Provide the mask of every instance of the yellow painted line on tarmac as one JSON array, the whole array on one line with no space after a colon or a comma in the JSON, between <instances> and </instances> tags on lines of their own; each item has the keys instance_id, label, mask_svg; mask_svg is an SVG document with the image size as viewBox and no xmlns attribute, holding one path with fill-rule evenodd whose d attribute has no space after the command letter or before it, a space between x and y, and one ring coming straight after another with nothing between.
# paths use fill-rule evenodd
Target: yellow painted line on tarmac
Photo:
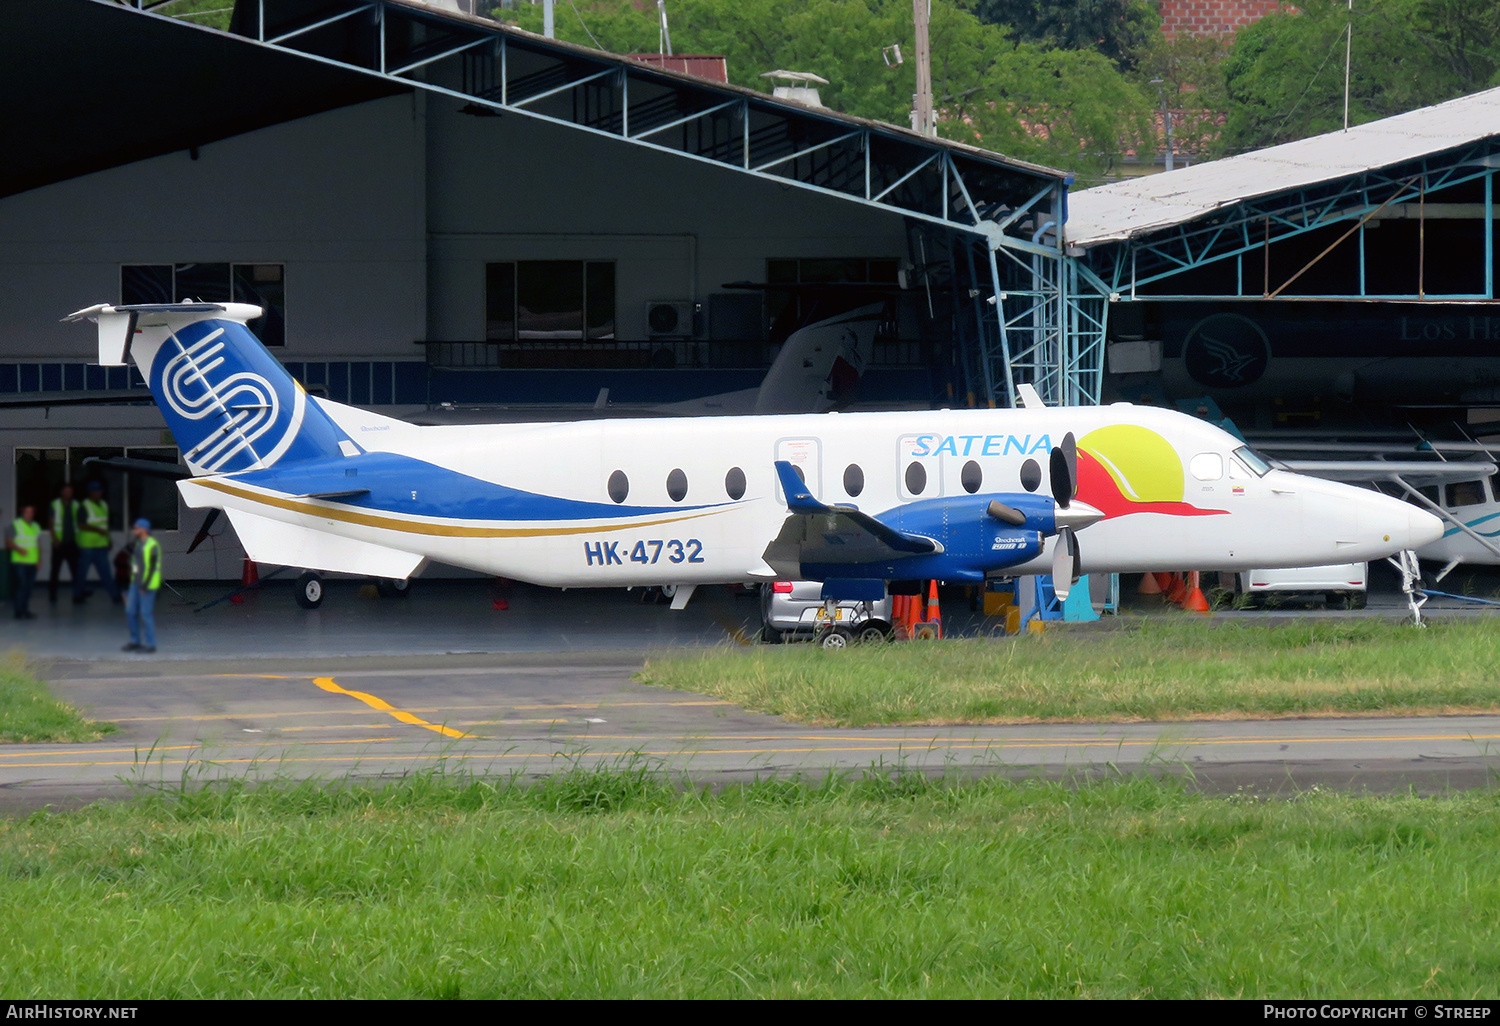
<instances>
[{"instance_id":1,"label":"yellow painted line on tarmac","mask_svg":"<svg viewBox=\"0 0 1500 1026\"><path fill-rule=\"evenodd\" d=\"M332 677L316 677L313 682L319 688L330 693L346 695L364 703L374 709L386 713L401 722L422 727L452 738L471 738L471 735L440 724L434 724L409 712L396 708L378 697L366 692L348 690L337 684Z\"/></svg>"},{"instance_id":2,"label":"yellow painted line on tarmac","mask_svg":"<svg viewBox=\"0 0 1500 1026\"><path fill-rule=\"evenodd\" d=\"M649 706L671 707L716 706L736 704L728 701L706 701L658 702L610 702L567 704L541 704L509 705L505 703L493 703L485 705L461 705L437 707L416 707L406 710L413 713L443 713L482 710L512 710L519 711L588 709ZM136 723L181 721L185 722L231 720L250 720L302 716L335 715L359 715L361 710L351 709L347 711L320 709L314 710L271 712L252 711L233 713L184 716L127 717L107 716L108 721L116 723ZM103 715L95 707L95 715Z\"/></svg>"}]
</instances>

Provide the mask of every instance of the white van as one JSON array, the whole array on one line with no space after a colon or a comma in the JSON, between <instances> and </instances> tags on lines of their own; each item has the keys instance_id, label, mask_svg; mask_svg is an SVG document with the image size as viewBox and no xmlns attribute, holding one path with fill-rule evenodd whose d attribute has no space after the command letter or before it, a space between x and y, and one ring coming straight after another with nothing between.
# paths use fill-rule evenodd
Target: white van
<instances>
[{"instance_id":1,"label":"white van","mask_svg":"<svg viewBox=\"0 0 1500 1026\"><path fill-rule=\"evenodd\" d=\"M1238 590L1254 605L1265 604L1259 596L1271 594L1293 597L1305 597L1322 594L1329 608L1359 609L1366 606L1368 563L1352 563L1317 567L1248 571L1237 574Z\"/></svg>"}]
</instances>

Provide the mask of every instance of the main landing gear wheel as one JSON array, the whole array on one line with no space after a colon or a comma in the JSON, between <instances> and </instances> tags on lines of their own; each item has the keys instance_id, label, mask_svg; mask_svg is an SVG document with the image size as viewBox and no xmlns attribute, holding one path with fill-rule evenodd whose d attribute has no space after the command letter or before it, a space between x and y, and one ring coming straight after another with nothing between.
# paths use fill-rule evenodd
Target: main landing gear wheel
<instances>
[{"instance_id":1,"label":"main landing gear wheel","mask_svg":"<svg viewBox=\"0 0 1500 1026\"><path fill-rule=\"evenodd\" d=\"M377 579L376 584L377 594L383 598L406 598L410 594L412 582L408 579Z\"/></svg>"},{"instance_id":2,"label":"main landing gear wheel","mask_svg":"<svg viewBox=\"0 0 1500 1026\"><path fill-rule=\"evenodd\" d=\"M831 626L823 629L814 640L817 645L826 650L844 650L850 646L854 637L847 628L839 626Z\"/></svg>"},{"instance_id":3,"label":"main landing gear wheel","mask_svg":"<svg viewBox=\"0 0 1500 1026\"><path fill-rule=\"evenodd\" d=\"M856 635L857 641L862 644L879 644L887 642L891 635L891 627L880 620L870 620L860 626Z\"/></svg>"},{"instance_id":4,"label":"main landing gear wheel","mask_svg":"<svg viewBox=\"0 0 1500 1026\"><path fill-rule=\"evenodd\" d=\"M308 571L300 575L296 582L294 595L298 605L305 609L316 609L321 605L324 595L323 582L321 576L314 572Z\"/></svg>"}]
</instances>

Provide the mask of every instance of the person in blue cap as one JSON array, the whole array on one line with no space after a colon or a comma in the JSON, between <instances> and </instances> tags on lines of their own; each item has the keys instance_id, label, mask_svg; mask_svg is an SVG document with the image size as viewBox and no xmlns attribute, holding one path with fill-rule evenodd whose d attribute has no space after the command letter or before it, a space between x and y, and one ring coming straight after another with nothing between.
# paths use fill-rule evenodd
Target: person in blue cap
<instances>
[{"instance_id":1,"label":"person in blue cap","mask_svg":"<svg viewBox=\"0 0 1500 1026\"><path fill-rule=\"evenodd\" d=\"M162 582L161 553L159 543L150 535L151 525L149 519L141 518L135 522L133 530L135 545L131 560L131 579L126 602L126 613L131 641L122 648L128 652L155 653L154 604Z\"/></svg>"}]
</instances>

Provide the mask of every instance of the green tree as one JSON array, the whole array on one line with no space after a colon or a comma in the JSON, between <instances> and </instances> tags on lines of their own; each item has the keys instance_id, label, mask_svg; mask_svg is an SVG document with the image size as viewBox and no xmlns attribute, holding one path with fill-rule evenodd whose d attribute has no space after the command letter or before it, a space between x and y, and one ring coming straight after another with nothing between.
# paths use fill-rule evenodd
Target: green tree
<instances>
[{"instance_id":1,"label":"green tree","mask_svg":"<svg viewBox=\"0 0 1500 1026\"><path fill-rule=\"evenodd\" d=\"M1306 0L1298 14L1273 14L1239 32L1223 68L1228 102L1223 147L1232 153L1339 129L1343 124L1345 39L1348 26L1353 23L1349 92L1349 123L1357 124L1420 108L1500 83L1500 9L1493 4L1438 0L1357 0L1351 14L1344 0Z\"/></svg>"},{"instance_id":2,"label":"green tree","mask_svg":"<svg viewBox=\"0 0 1500 1026\"><path fill-rule=\"evenodd\" d=\"M1019 40L1054 48L1097 51L1107 57L1123 70L1133 68L1159 33L1160 19L1152 5L1144 0L970 0L971 10L983 22L1012 29Z\"/></svg>"},{"instance_id":3,"label":"green tree","mask_svg":"<svg viewBox=\"0 0 1500 1026\"><path fill-rule=\"evenodd\" d=\"M934 92L943 135L1042 163L1097 172L1115 164L1122 150L1121 132L1136 133L1150 106L1143 93L1100 54L1016 42L1004 28L984 22L955 2L933 3L930 33ZM778 69L815 72L831 81L821 91L823 102L837 111L908 126L915 84L912 0L671 0L668 6L675 52L725 55L733 83L767 91L762 73ZM576 10L561 5L556 14L556 33L563 39L616 52L657 52L656 11L636 9L628 0L602 0L587 5L577 0ZM530 3L497 13L532 31L540 31L541 11ZM899 44L906 62L891 67L882 56L882 49Z\"/></svg>"}]
</instances>

